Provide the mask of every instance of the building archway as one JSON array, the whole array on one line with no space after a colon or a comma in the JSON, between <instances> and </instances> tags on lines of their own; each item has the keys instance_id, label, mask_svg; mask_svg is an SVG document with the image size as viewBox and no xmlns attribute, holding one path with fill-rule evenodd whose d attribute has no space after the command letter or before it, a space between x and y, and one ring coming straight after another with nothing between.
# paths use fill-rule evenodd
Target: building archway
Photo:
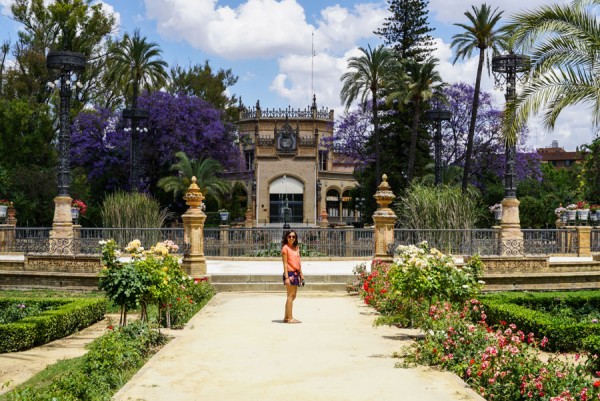
<instances>
[{"instance_id":1,"label":"building archway","mask_svg":"<svg viewBox=\"0 0 600 401\"><path fill-rule=\"evenodd\" d=\"M283 223L284 220L290 223L302 223L304 218L304 184L299 180L293 177L284 175L270 182L269 189L270 208L269 215L269 221L272 223Z\"/></svg>"}]
</instances>

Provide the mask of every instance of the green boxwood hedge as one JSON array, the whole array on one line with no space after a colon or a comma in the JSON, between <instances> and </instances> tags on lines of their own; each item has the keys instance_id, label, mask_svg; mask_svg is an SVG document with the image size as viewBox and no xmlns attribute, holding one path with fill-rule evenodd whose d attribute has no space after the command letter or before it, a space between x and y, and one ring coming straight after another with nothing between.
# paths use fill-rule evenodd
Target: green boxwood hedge
<instances>
[{"instance_id":1,"label":"green boxwood hedge","mask_svg":"<svg viewBox=\"0 0 600 401\"><path fill-rule=\"evenodd\" d=\"M36 304L53 308L43 312L39 315L29 316L15 322L7 324L0 324L0 352L12 352L26 349L49 342L53 340L65 337L102 319L106 311L106 300L101 298L61 299L54 300L46 299L34 299L15 298L0 300L0 308L13 303Z\"/></svg>"},{"instance_id":2,"label":"green boxwood hedge","mask_svg":"<svg viewBox=\"0 0 600 401\"><path fill-rule=\"evenodd\" d=\"M517 328L527 333L532 332L539 338L546 336L549 340L548 349L563 352L584 350L584 340L589 336L600 336L600 323L580 322L574 323L535 308L540 307L549 307L558 303L571 307L581 307L586 305L600 310L600 291L580 291L576 292L523 293L504 293L483 295L479 298L483 305L490 324L498 324L502 321L515 324ZM586 348L592 348L591 340Z\"/></svg>"}]
</instances>

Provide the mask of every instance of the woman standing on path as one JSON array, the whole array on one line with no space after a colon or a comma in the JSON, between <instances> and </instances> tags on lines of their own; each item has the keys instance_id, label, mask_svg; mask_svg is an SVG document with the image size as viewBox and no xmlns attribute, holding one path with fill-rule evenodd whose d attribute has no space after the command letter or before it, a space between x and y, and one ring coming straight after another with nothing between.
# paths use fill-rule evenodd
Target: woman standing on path
<instances>
[{"instance_id":1,"label":"woman standing on path","mask_svg":"<svg viewBox=\"0 0 600 401\"><path fill-rule=\"evenodd\" d=\"M283 282L286 287L287 293L287 297L285 309L284 323L300 323L300 321L293 318L292 307L293 309L293 302L296 297L298 286L302 285L304 277L303 276L301 267L300 252L297 233L293 230L289 230L284 233L282 240L282 251L281 251L283 262Z\"/></svg>"}]
</instances>

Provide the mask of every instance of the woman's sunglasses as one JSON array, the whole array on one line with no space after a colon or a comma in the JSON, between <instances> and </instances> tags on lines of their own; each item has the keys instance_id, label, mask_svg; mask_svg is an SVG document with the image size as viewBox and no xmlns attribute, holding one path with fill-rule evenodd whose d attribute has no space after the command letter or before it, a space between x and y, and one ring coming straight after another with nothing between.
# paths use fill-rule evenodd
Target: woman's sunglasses
<instances>
[{"instance_id":1,"label":"woman's sunglasses","mask_svg":"<svg viewBox=\"0 0 600 401\"><path fill-rule=\"evenodd\" d=\"M293 239L297 237L294 235L289 235L288 238L289 238Z\"/></svg>"}]
</instances>

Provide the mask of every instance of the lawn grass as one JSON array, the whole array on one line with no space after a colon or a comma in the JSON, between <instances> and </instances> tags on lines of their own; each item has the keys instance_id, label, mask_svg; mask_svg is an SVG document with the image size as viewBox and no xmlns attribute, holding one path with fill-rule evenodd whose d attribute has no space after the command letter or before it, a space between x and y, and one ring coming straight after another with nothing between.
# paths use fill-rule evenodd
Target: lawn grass
<instances>
[{"instance_id":1,"label":"lawn grass","mask_svg":"<svg viewBox=\"0 0 600 401\"><path fill-rule=\"evenodd\" d=\"M62 376L69 372L78 371L82 371L84 367L84 356L63 360L62 360L48 366L43 370L9 392L0 396L0 401L7 401L16 399L15 391L20 393L24 396L32 390L46 388L50 386L58 380ZM25 396L21 399L27 399ZM26 391L25 389L30 389Z\"/></svg>"}]
</instances>

